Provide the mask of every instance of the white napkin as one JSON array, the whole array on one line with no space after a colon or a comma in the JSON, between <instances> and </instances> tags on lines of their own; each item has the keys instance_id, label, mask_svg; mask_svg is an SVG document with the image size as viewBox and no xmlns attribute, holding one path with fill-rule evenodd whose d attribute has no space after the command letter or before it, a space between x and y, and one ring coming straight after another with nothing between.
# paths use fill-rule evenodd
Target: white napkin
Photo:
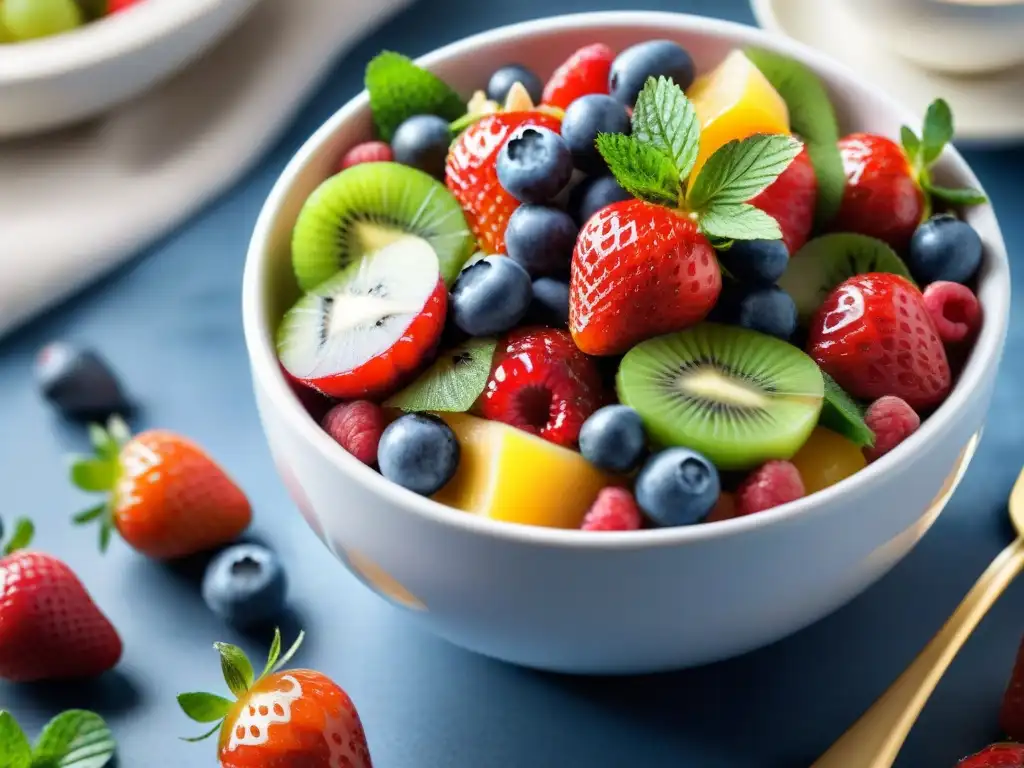
<instances>
[{"instance_id":1,"label":"white napkin","mask_svg":"<svg viewBox=\"0 0 1024 768\"><path fill-rule=\"evenodd\" d=\"M181 222L238 179L269 148L344 47L352 43L409 0L265 0L221 43L172 79L97 122L54 134L0 144L0 335L114 267Z\"/></svg>"}]
</instances>

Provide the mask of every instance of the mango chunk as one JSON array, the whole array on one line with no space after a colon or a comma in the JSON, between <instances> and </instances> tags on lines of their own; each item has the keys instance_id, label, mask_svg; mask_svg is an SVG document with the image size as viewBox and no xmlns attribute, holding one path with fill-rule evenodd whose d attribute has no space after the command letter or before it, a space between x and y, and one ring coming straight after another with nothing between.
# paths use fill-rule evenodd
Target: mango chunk
<instances>
[{"instance_id":1,"label":"mango chunk","mask_svg":"<svg viewBox=\"0 0 1024 768\"><path fill-rule=\"evenodd\" d=\"M820 426L815 428L808 439L792 459L803 481L806 494L814 493L837 483L863 469L867 463L861 449L855 444L843 436L826 428Z\"/></svg>"}]
</instances>

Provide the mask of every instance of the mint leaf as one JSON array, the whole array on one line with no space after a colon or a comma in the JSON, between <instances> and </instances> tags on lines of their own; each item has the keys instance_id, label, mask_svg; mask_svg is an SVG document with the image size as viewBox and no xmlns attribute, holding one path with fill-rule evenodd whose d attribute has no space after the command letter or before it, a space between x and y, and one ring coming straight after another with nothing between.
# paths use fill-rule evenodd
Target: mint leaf
<instances>
[{"instance_id":1,"label":"mint leaf","mask_svg":"<svg viewBox=\"0 0 1024 768\"><path fill-rule=\"evenodd\" d=\"M952 188L942 187L929 183L925 185L926 190L934 197L939 199L946 203L956 206L975 205L987 202L987 197L979 191L971 188Z\"/></svg>"},{"instance_id":2,"label":"mint leaf","mask_svg":"<svg viewBox=\"0 0 1024 768\"><path fill-rule=\"evenodd\" d=\"M952 140L954 133L953 119L951 110L947 102L942 99L937 99L930 104L925 115L921 141L921 160L925 168L930 166L941 154L945 146Z\"/></svg>"},{"instance_id":3,"label":"mint leaf","mask_svg":"<svg viewBox=\"0 0 1024 768\"><path fill-rule=\"evenodd\" d=\"M702 232L709 238L719 238L733 240L781 239L781 231L776 220L756 207L746 203L730 203L728 204L714 204L703 212L699 220Z\"/></svg>"},{"instance_id":4,"label":"mint leaf","mask_svg":"<svg viewBox=\"0 0 1024 768\"><path fill-rule=\"evenodd\" d=\"M267 660L261 678L269 674L280 657L282 640L281 634L279 628L275 628L274 637L269 651Z\"/></svg>"},{"instance_id":5,"label":"mint leaf","mask_svg":"<svg viewBox=\"0 0 1024 768\"><path fill-rule=\"evenodd\" d=\"M660 77L656 79L651 77L647 81L636 102L632 118L632 134L634 138L659 150L672 160L679 178L683 180L688 177L694 165L699 149L700 126L695 109L682 90L671 78Z\"/></svg>"},{"instance_id":6,"label":"mint leaf","mask_svg":"<svg viewBox=\"0 0 1024 768\"><path fill-rule=\"evenodd\" d=\"M467 412L483 391L491 370L491 366L497 343L495 339L474 338L453 349L441 352L433 364L408 386L388 399L383 405L408 411Z\"/></svg>"},{"instance_id":7,"label":"mint leaf","mask_svg":"<svg viewBox=\"0 0 1024 768\"><path fill-rule=\"evenodd\" d=\"M109 728L99 715L85 710L69 710L57 716L47 724L37 742L32 763L33 768L102 768L108 764L116 751L116 743Z\"/></svg>"},{"instance_id":8,"label":"mint leaf","mask_svg":"<svg viewBox=\"0 0 1024 768\"><path fill-rule=\"evenodd\" d=\"M224 719L233 703L231 700L213 694L200 692L181 693L177 698L180 707L189 718L200 723L216 722Z\"/></svg>"},{"instance_id":9,"label":"mint leaf","mask_svg":"<svg viewBox=\"0 0 1024 768\"><path fill-rule=\"evenodd\" d=\"M864 420L863 408L847 394L829 374L821 370L824 383L824 399L819 421L822 425L848 438L859 447L869 447L874 444L875 436Z\"/></svg>"},{"instance_id":10,"label":"mint leaf","mask_svg":"<svg viewBox=\"0 0 1024 768\"><path fill-rule=\"evenodd\" d=\"M921 143L914 131L907 126L901 126L901 143L908 159L912 166L917 167L920 158L921 148Z\"/></svg>"},{"instance_id":11,"label":"mint leaf","mask_svg":"<svg viewBox=\"0 0 1024 768\"><path fill-rule=\"evenodd\" d=\"M273 666L273 672L276 672L284 668L291 660L295 655L304 641L305 633L301 631L293 644L277 662Z\"/></svg>"},{"instance_id":12,"label":"mint leaf","mask_svg":"<svg viewBox=\"0 0 1024 768\"><path fill-rule=\"evenodd\" d=\"M71 467L71 480L74 485L83 491L98 492L110 490L114 484L116 466L113 462L100 459L88 458L75 460Z\"/></svg>"},{"instance_id":13,"label":"mint leaf","mask_svg":"<svg viewBox=\"0 0 1024 768\"><path fill-rule=\"evenodd\" d=\"M225 643L215 643L214 647L220 655L223 675L230 691L239 697L246 693L254 681L254 671L245 653L239 647Z\"/></svg>"},{"instance_id":14,"label":"mint leaf","mask_svg":"<svg viewBox=\"0 0 1024 768\"><path fill-rule=\"evenodd\" d=\"M0 711L0 768L30 768L31 762L31 747L27 738L22 730L11 714L6 711Z\"/></svg>"},{"instance_id":15,"label":"mint leaf","mask_svg":"<svg viewBox=\"0 0 1024 768\"><path fill-rule=\"evenodd\" d=\"M376 127L383 140L390 141L399 125L411 116L422 114L435 115L452 122L466 113L466 107L461 98L449 85L435 75L420 67L407 57L394 52L384 51L370 61L365 71L365 82Z\"/></svg>"},{"instance_id":16,"label":"mint leaf","mask_svg":"<svg viewBox=\"0 0 1024 768\"><path fill-rule=\"evenodd\" d=\"M3 553L7 555L19 550L23 549L29 545L35 533L34 525L30 519L22 518L16 521L14 532L4 548Z\"/></svg>"},{"instance_id":17,"label":"mint leaf","mask_svg":"<svg viewBox=\"0 0 1024 768\"><path fill-rule=\"evenodd\" d=\"M678 204L681 191L680 179L672 160L666 155L653 147L644 144L631 136L604 133L597 136L596 145L619 184L633 196L653 203L674 206Z\"/></svg>"},{"instance_id":18,"label":"mint leaf","mask_svg":"<svg viewBox=\"0 0 1024 768\"><path fill-rule=\"evenodd\" d=\"M770 185L789 165L801 150L801 144L791 136L758 134L741 140L732 140L713 153L703 166L688 193L687 202L691 209L698 211L713 205L727 205L743 203L753 198Z\"/></svg>"}]
</instances>

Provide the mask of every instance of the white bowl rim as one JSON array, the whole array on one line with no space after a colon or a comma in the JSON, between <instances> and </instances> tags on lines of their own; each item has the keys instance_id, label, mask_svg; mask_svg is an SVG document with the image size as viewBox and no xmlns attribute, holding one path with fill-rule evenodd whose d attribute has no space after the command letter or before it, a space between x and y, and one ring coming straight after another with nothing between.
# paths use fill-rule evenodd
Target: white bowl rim
<instances>
[{"instance_id":1,"label":"white bowl rim","mask_svg":"<svg viewBox=\"0 0 1024 768\"><path fill-rule=\"evenodd\" d=\"M990 367L999 364L1007 328L1010 303L1009 263L998 221L987 243L988 283L995 284L994 294L985 305L985 321L969 361L949 397L915 433L888 454L842 482L798 500L753 515L698 525L623 532L591 532L507 523L457 510L398 486L345 452L317 423L304 408L281 372L270 330L264 325L263 266L273 222L295 177L324 143L368 101L365 90L328 119L304 144L281 173L259 214L246 258L242 295L243 326L253 375L264 389L270 404L337 470L394 504L441 525L476 534L537 546L627 551L651 547L674 546L735 535L766 526L782 524L823 509L843 494L867 492L890 480L899 462L915 455L931 440L939 440L952 425L952 416L964 407ZM644 26L711 35L732 40L736 45L757 45L801 60L820 73L867 88L851 70L803 44L738 23L687 14L656 11L606 11L563 15L503 26L456 41L416 60L428 68L443 60L465 56L498 41L537 34L612 26ZM879 90L872 97L907 124L914 125L920 120ZM958 174L980 189L980 182L953 146L946 151Z\"/></svg>"}]
</instances>

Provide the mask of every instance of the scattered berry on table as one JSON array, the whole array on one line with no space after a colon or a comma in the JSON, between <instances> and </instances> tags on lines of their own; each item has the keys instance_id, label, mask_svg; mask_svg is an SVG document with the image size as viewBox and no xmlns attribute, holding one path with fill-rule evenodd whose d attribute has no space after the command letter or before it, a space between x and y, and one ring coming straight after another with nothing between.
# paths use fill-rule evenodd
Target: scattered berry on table
<instances>
[{"instance_id":1,"label":"scattered berry on table","mask_svg":"<svg viewBox=\"0 0 1024 768\"><path fill-rule=\"evenodd\" d=\"M389 162L394 160L394 156L389 144L382 141L368 141L359 144L346 152L342 157L338 167L339 172L355 165L372 162Z\"/></svg>"},{"instance_id":2,"label":"scattered berry on table","mask_svg":"<svg viewBox=\"0 0 1024 768\"><path fill-rule=\"evenodd\" d=\"M883 396L874 402L867 408L864 419L868 427L874 432L875 438L873 446L863 449L864 455L868 462L873 462L894 448L917 430L921 422L920 416L903 400L894 396Z\"/></svg>"},{"instance_id":3,"label":"scattered berry on table","mask_svg":"<svg viewBox=\"0 0 1024 768\"><path fill-rule=\"evenodd\" d=\"M498 334L513 328L522 320L530 306L532 298L532 284L529 273L516 261L500 254L486 257L469 265L458 277L451 291L451 312L454 323L463 331L473 336L484 336Z\"/></svg>"},{"instance_id":4,"label":"scattered berry on table","mask_svg":"<svg viewBox=\"0 0 1024 768\"><path fill-rule=\"evenodd\" d=\"M321 424L324 430L343 448L364 464L371 466L376 465L378 444L386 424L386 420L382 409L377 404L367 401L353 401L336 405L323 417Z\"/></svg>"},{"instance_id":5,"label":"scattered berry on table","mask_svg":"<svg viewBox=\"0 0 1024 768\"><path fill-rule=\"evenodd\" d=\"M938 281L930 284L925 288L923 295L925 305L943 342L948 345L953 345L974 337L981 327L982 319L982 311L979 301L971 289L959 283L947 281Z\"/></svg>"},{"instance_id":6,"label":"scattered berry on table","mask_svg":"<svg viewBox=\"0 0 1024 768\"><path fill-rule=\"evenodd\" d=\"M603 407L591 415L582 426L579 437L580 452L587 460L600 468L611 472L626 473L638 467L643 459L647 448L647 435L640 415L633 409L627 406L614 404Z\"/></svg>"},{"instance_id":7,"label":"scattered berry on table","mask_svg":"<svg viewBox=\"0 0 1024 768\"><path fill-rule=\"evenodd\" d=\"M762 240L734 241L730 247L717 253L721 265L733 278L742 284L757 286L770 286L775 284L785 271L789 261L789 254L782 240Z\"/></svg>"},{"instance_id":8,"label":"scattered berry on table","mask_svg":"<svg viewBox=\"0 0 1024 768\"><path fill-rule=\"evenodd\" d=\"M716 504L720 491L719 475L714 465L699 453L685 448L677 447L663 450L653 455L647 460L636 479L635 492L638 504L648 518L660 527L692 525L704 521Z\"/></svg>"},{"instance_id":9,"label":"scattered berry on table","mask_svg":"<svg viewBox=\"0 0 1024 768\"><path fill-rule=\"evenodd\" d=\"M431 414L421 413L409 413L400 417L388 426L381 437L378 450L378 462L383 476L401 486L421 495L430 495L441 489L455 474L460 460L460 446L452 429L441 419Z\"/></svg>"},{"instance_id":10,"label":"scattered berry on table","mask_svg":"<svg viewBox=\"0 0 1024 768\"><path fill-rule=\"evenodd\" d=\"M805 495L805 489L800 473L790 461L775 460L767 462L749 475L735 492L736 515L742 516L760 512L799 499Z\"/></svg>"},{"instance_id":11,"label":"scattered berry on table","mask_svg":"<svg viewBox=\"0 0 1024 768\"><path fill-rule=\"evenodd\" d=\"M999 726L1001 730L1007 737L1016 741L1024 741L1024 639L1018 649L1011 675L1004 693L999 715Z\"/></svg>"},{"instance_id":12,"label":"scattered berry on table","mask_svg":"<svg viewBox=\"0 0 1024 768\"><path fill-rule=\"evenodd\" d=\"M972 226L950 214L939 214L922 223L915 231L911 240L907 262L913 276L922 285L937 281L948 281L965 284L975 275L981 263L983 247L980 237Z\"/></svg>"},{"instance_id":13,"label":"scattered berry on table","mask_svg":"<svg viewBox=\"0 0 1024 768\"><path fill-rule=\"evenodd\" d=\"M578 224L582 226L598 211L613 203L630 199L631 195L623 189L612 175L606 174L589 177L573 188L569 201L568 210Z\"/></svg>"},{"instance_id":14,"label":"scattered berry on table","mask_svg":"<svg viewBox=\"0 0 1024 768\"><path fill-rule=\"evenodd\" d=\"M615 56L611 48L601 42L581 47L557 68L545 86L542 97L543 104L566 109L573 102L583 96L590 94L607 94L610 69Z\"/></svg>"},{"instance_id":15,"label":"scattered berry on table","mask_svg":"<svg viewBox=\"0 0 1024 768\"><path fill-rule=\"evenodd\" d=\"M817 201L817 178L805 144L802 150L776 180L749 202L774 218L778 223L782 232L782 243L791 255L796 253L807 241L812 231Z\"/></svg>"},{"instance_id":16,"label":"scattered berry on table","mask_svg":"<svg viewBox=\"0 0 1024 768\"><path fill-rule=\"evenodd\" d=\"M732 519L739 516L735 494L726 491L722 491L713 509L704 522L709 523L722 521Z\"/></svg>"},{"instance_id":17,"label":"scattered berry on table","mask_svg":"<svg viewBox=\"0 0 1024 768\"><path fill-rule=\"evenodd\" d=\"M505 102L513 85L518 82L525 88L534 104L540 104L543 96L544 84L538 76L525 66L518 64L509 64L495 71L490 78L486 90L487 98L498 103Z\"/></svg>"},{"instance_id":18,"label":"scattered berry on table","mask_svg":"<svg viewBox=\"0 0 1024 768\"><path fill-rule=\"evenodd\" d=\"M669 77L684 91L691 86L695 78L695 66L690 54L677 43L667 40L653 40L634 45L624 50L617 56L612 64L609 77L609 93L625 106L632 107L648 78Z\"/></svg>"},{"instance_id":19,"label":"scattered berry on table","mask_svg":"<svg viewBox=\"0 0 1024 768\"><path fill-rule=\"evenodd\" d=\"M855 443L843 436L826 428L820 426L815 428L810 437L791 459L793 465L798 469L807 495L817 492L833 485L863 469L867 463L863 452Z\"/></svg>"},{"instance_id":20,"label":"scattered berry on table","mask_svg":"<svg viewBox=\"0 0 1024 768\"><path fill-rule=\"evenodd\" d=\"M544 204L555 198L568 184L573 172L573 159L568 146L559 133L541 126L525 125L514 130L505 145L498 154L496 168L499 181L504 189L522 203Z\"/></svg>"},{"instance_id":21,"label":"scattered berry on table","mask_svg":"<svg viewBox=\"0 0 1024 768\"><path fill-rule=\"evenodd\" d=\"M132 408L119 381L105 360L94 350L81 348L68 342L52 342L41 349L36 358L35 373L37 383L44 397L66 417L76 420L95 420L104 421L114 415L128 416Z\"/></svg>"},{"instance_id":22,"label":"scattered berry on table","mask_svg":"<svg viewBox=\"0 0 1024 768\"><path fill-rule=\"evenodd\" d=\"M796 329L798 316L796 306L792 298L783 290L775 286L769 286L748 291L740 298L737 309L737 321L740 326L785 340L789 340Z\"/></svg>"},{"instance_id":23,"label":"scattered berry on table","mask_svg":"<svg viewBox=\"0 0 1024 768\"><path fill-rule=\"evenodd\" d=\"M593 505L587 513L580 529L588 531L628 531L640 529L642 522L641 513L632 494L627 489L616 487L606 487L600 491Z\"/></svg>"},{"instance_id":24,"label":"scattered berry on table","mask_svg":"<svg viewBox=\"0 0 1024 768\"><path fill-rule=\"evenodd\" d=\"M631 129L629 116L624 106L610 96L599 94L592 94L577 99L567 108L562 123L562 136L572 155L572 161L578 169L586 173L607 173L608 166L595 144L598 135L604 133L630 134Z\"/></svg>"},{"instance_id":25,"label":"scattered berry on table","mask_svg":"<svg viewBox=\"0 0 1024 768\"><path fill-rule=\"evenodd\" d=\"M202 584L203 599L210 610L230 624L241 628L252 627L278 618L284 609L287 589L286 575L278 556L272 551L258 544L238 544L224 550L214 557L207 567Z\"/></svg>"},{"instance_id":26,"label":"scattered berry on table","mask_svg":"<svg viewBox=\"0 0 1024 768\"><path fill-rule=\"evenodd\" d=\"M391 142L391 148L396 162L421 170L436 178L444 178L447 156L452 137L449 125L443 118L433 115L418 115L409 118L400 124L396 130Z\"/></svg>"},{"instance_id":27,"label":"scattered berry on table","mask_svg":"<svg viewBox=\"0 0 1024 768\"><path fill-rule=\"evenodd\" d=\"M569 316L569 284L565 281L550 277L541 277L534 280L532 284L533 297L525 320L531 325L542 325L557 328L567 329Z\"/></svg>"},{"instance_id":28,"label":"scattered berry on table","mask_svg":"<svg viewBox=\"0 0 1024 768\"><path fill-rule=\"evenodd\" d=\"M1024 768L1024 744L1010 743L998 743L989 746L976 754L963 758L954 768Z\"/></svg>"},{"instance_id":29,"label":"scattered berry on table","mask_svg":"<svg viewBox=\"0 0 1024 768\"><path fill-rule=\"evenodd\" d=\"M578 232L578 227L569 215L560 209L539 205L522 205L513 212L505 233L507 255L522 265L533 277L557 275L567 277Z\"/></svg>"}]
</instances>

